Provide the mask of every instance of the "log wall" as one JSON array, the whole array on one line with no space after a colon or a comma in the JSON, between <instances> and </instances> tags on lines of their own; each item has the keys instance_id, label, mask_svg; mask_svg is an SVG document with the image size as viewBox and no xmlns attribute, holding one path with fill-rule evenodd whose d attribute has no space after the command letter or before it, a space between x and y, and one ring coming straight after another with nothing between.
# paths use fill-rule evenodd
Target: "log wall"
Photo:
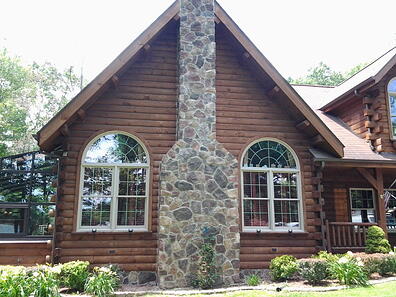
<instances>
[{"instance_id":1,"label":"log wall","mask_svg":"<svg viewBox=\"0 0 396 297\"><path fill-rule=\"evenodd\" d=\"M294 255L298 257L304 257L316 252L321 236L321 223L319 217L318 191L314 191L313 165L309 151L309 143L305 135L295 128L296 124L283 108L266 96L263 87L244 64L240 63L241 57L238 57L235 51L221 32L217 32L216 88L217 92L216 115L217 122L216 126L217 140L226 146L224 147L240 160L241 153L252 140L263 137L270 137L279 139L287 143L295 150L300 160L303 185L303 196L305 215L305 232L301 234L275 233L241 233L241 269L256 269L268 267L270 260L274 257L285 253Z\"/></svg>"},{"instance_id":2,"label":"log wall","mask_svg":"<svg viewBox=\"0 0 396 297\"><path fill-rule=\"evenodd\" d=\"M96 265L112 263L116 263L126 270L135 270L154 271L156 267L158 190L159 166L162 157L174 144L176 136L176 100L177 96L176 77L177 68L176 55L176 27L166 29L152 44L150 52L143 55L119 78L119 83L115 85L94 102L86 112L84 119L76 121L69 129L69 135L66 141L68 145L68 155L61 163L61 196L57 205L56 254L58 261L63 262L79 259L87 260ZM149 215L151 226L149 232L133 233L75 233L78 204L78 185L80 166L80 157L88 140L104 131L112 130L124 131L137 135L145 144L150 154L152 178L149 198L152 204Z\"/></svg>"},{"instance_id":3,"label":"log wall","mask_svg":"<svg viewBox=\"0 0 396 297\"><path fill-rule=\"evenodd\" d=\"M46 256L50 257L52 250L51 244L46 241L4 241L0 243L0 265L19 265L32 266L36 264L46 264Z\"/></svg>"}]
</instances>

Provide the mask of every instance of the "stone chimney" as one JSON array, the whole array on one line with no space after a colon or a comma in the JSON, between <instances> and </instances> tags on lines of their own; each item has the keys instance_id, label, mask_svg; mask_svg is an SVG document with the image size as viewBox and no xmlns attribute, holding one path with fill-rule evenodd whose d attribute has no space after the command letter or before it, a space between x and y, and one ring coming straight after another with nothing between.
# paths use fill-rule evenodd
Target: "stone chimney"
<instances>
[{"instance_id":1,"label":"stone chimney","mask_svg":"<svg viewBox=\"0 0 396 297\"><path fill-rule=\"evenodd\" d=\"M239 281L239 252L240 248L238 199L237 184L238 163L234 156L216 141L216 90L215 86L216 70L215 18L214 11L214 0L180 0L180 27L178 60L179 66L178 141L164 157L161 164L160 181L159 221L158 275L161 288L188 287L197 271L199 262L199 250L206 235L211 234L215 239L216 261L220 276L219 283L231 284Z\"/></svg>"}]
</instances>

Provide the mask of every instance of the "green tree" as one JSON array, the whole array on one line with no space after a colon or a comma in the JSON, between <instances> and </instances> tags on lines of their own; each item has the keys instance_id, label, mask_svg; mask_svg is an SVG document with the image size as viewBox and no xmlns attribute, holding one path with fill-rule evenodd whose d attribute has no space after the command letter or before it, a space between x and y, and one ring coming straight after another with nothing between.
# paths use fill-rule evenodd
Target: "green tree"
<instances>
[{"instance_id":1,"label":"green tree","mask_svg":"<svg viewBox=\"0 0 396 297\"><path fill-rule=\"evenodd\" d=\"M80 81L72 67L60 72L56 67L49 63L39 64L34 62L29 65L24 65L18 57L14 57L9 54L6 49L0 50L0 156L28 151L37 149L36 142L31 135L38 130L57 112L58 112L79 89Z\"/></svg>"},{"instance_id":2,"label":"green tree","mask_svg":"<svg viewBox=\"0 0 396 297\"><path fill-rule=\"evenodd\" d=\"M344 73L332 70L329 66L322 62L320 62L319 65L309 69L308 73L306 76L295 79L289 77L288 80L291 83L298 84L317 85L334 86L338 85L358 72L367 65L367 63L363 63L356 66L349 70Z\"/></svg>"}]
</instances>

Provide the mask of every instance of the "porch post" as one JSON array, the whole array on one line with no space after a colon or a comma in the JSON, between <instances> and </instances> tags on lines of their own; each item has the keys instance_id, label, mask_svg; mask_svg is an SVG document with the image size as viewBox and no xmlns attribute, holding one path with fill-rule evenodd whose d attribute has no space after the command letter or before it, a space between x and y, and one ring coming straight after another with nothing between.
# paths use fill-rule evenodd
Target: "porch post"
<instances>
[{"instance_id":1,"label":"porch post","mask_svg":"<svg viewBox=\"0 0 396 297\"><path fill-rule=\"evenodd\" d=\"M384 231L387 236L386 214L386 212L384 202L384 194L383 177L383 173L381 168L375 168L377 183L377 191L378 197L377 201L378 209L378 224Z\"/></svg>"}]
</instances>

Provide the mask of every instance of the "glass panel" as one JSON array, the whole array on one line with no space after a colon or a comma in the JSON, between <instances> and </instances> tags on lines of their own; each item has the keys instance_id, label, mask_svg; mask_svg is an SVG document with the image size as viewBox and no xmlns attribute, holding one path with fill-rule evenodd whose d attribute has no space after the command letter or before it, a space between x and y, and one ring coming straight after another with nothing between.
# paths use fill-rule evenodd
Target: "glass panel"
<instances>
[{"instance_id":1,"label":"glass panel","mask_svg":"<svg viewBox=\"0 0 396 297\"><path fill-rule=\"evenodd\" d=\"M83 195L86 196L104 196L111 195L112 187L112 170L113 169L109 168L84 167L84 174Z\"/></svg>"},{"instance_id":2,"label":"glass panel","mask_svg":"<svg viewBox=\"0 0 396 297\"><path fill-rule=\"evenodd\" d=\"M83 197L82 202L82 217L81 226L105 226L110 227L110 212L111 198L91 197L89 198Z\"/></svg>"},{"instance_id":3,"label":"glass panel","mask_svg":"<svg viewBox=\"0 0 396 297\"><path fill-rule=\"evenodd\" d=\"M89 163L147 163L147 157L142 146L134 139L128 136L121 134L108 134L97 139L89 148L86 154L84 162Z\"/></svg>"},{"instance_id":4,"label":"glass panel","mask_svg":"<svg viewBox=\"0 0 396 297\"><path fill-rule=\"evenodd\" d=\"M26 212L26 209L22 208L0 208L0 234L20 234L24 232L24 220Z\"/></svg>"},{"instance_id":5,"label":"glass panel","mask_svg":"<svg viewBox=\"0 0 396 297\"><path fill-rule=\"evenodd\" d=\"M135 226L140 226L144 225L145 221L145 198L134 198L120 197L118 201L117 225L124 226L132 225Z\"/></svg>"},{"instance_id":6,"label":"glass panel","mask_svg":"<svg viewBox=\"0 0 396 297\"><path fill-rule=\"evenodd\" d=\"M392 127L393 136L396 136L396 117L391 117Z\"/></svg>"},{"instance_id":7,"label":"glass panel","mask_svg":"<svg viewBox=\"0 0 396 297\"><path fill-rule=\"evenodd\" d=\"M388 92L395 93L396 93L396 78L394 78L389 82L388 87Z\"/></svg>"},{"instance_id":8,"label":"glass panel","mask_svg":"<svg viewBox=\"0 0 396 297\"><path fill-rule=\"evenodd\" d=\"M48 225L50 224L54 225L54 218L49 216L48 214L50 210L51 209L55 210L55 205L34 205L30 207L30 218L28 234L31 235L50 235L53 233L48 232Z\"/></svg>"},{"instance_id":9,"label":"glass panel","mask_svg":"<svg viewBox=\"0 0 396 297\"><path fill-rule=\"evenodd\" d=\"M245 172L243 173L244 183L243 181L244 187L244 197L255 198L268 198L267 179L267 173L263 172Z\"/></svg>"},{"instance_id":10,"label":"glass panel","mask_svg":"<svg viewBox=\"0 0 396 297\"><path fill-rule=\"evenodd\" d=\"M353 189L355 190L351 190L351 208L374 208L373 190L357 190Z\"/></svg>"},{"instance_id":11,"label":"glass panel","mask_svg":"<svg viewBox=\"0 0 396 297\"><path fill-rule=\"evenodd\" d=\"M389 95L390 110L391 114L392 115L396 115L396 95Z\"/></svg>"},{"instance_id":12,"label":"glass panel","mask_svg":"<svg viewBox=\"0 0 396 297\"><path fill-rule=\"evenodd\" d=\"M297 173L274 173L273 175L274 193L274 198L298 199L297 184Z\"/></svg>"},{"instance_id":13,"label":"glass panel","mask_svg":"<svg viewBox=\"0 0 396 297\"><path fill-rule=\"evenodd\" d=\"M244 166L250 167L279 168L296 168L296 163L291 153L285 146L280 143L273 141L262 141L252 145L245 154L244 159Z\"/></svg>"},{"instance_id":14,"label":"glass panel","mask_svg":"<svg viewBox=\"0 0 396 297\"><path fill-rule=\"evenodd\" d=\"M289 228L294 227L300 227L299 218L298 205L298 201L282 201L276 200L275 202L274 200L275 222L275 227L285 227Z\"/></svg>"},{"instance_id":15,"label":"glass panel","mask_svg":"<svg viewBox=\"0 0 396 297\"><path fill-rule=\"evenodd\" d=\"M352 222L363 223L372 223L376 222L375 214L374 209L356 209L351 211L352 221Z\"/></svg>"},{"instance_id":16,"label":"glass panel","mask_svg":"<svg viewBox=\"0 0 396 297\"><path fill-rule=\"evenodd\" d=\"M134 196L144 196L146 193L146 169L140 168L120 168L119 173L119 195Z\"/></svg>"},{"instance_id":17,"label":"glass panel","mask_svg":"<svg viewBox=\"0 0 396 297\"><path fill-rule=\"evenodd\" d=\"M243 201L244 205L244 225L247 227L251 226L264 227L268 227L269 222L268 221L268 200L254 200L246 199Z\"/></svg>"}]
</instances>

